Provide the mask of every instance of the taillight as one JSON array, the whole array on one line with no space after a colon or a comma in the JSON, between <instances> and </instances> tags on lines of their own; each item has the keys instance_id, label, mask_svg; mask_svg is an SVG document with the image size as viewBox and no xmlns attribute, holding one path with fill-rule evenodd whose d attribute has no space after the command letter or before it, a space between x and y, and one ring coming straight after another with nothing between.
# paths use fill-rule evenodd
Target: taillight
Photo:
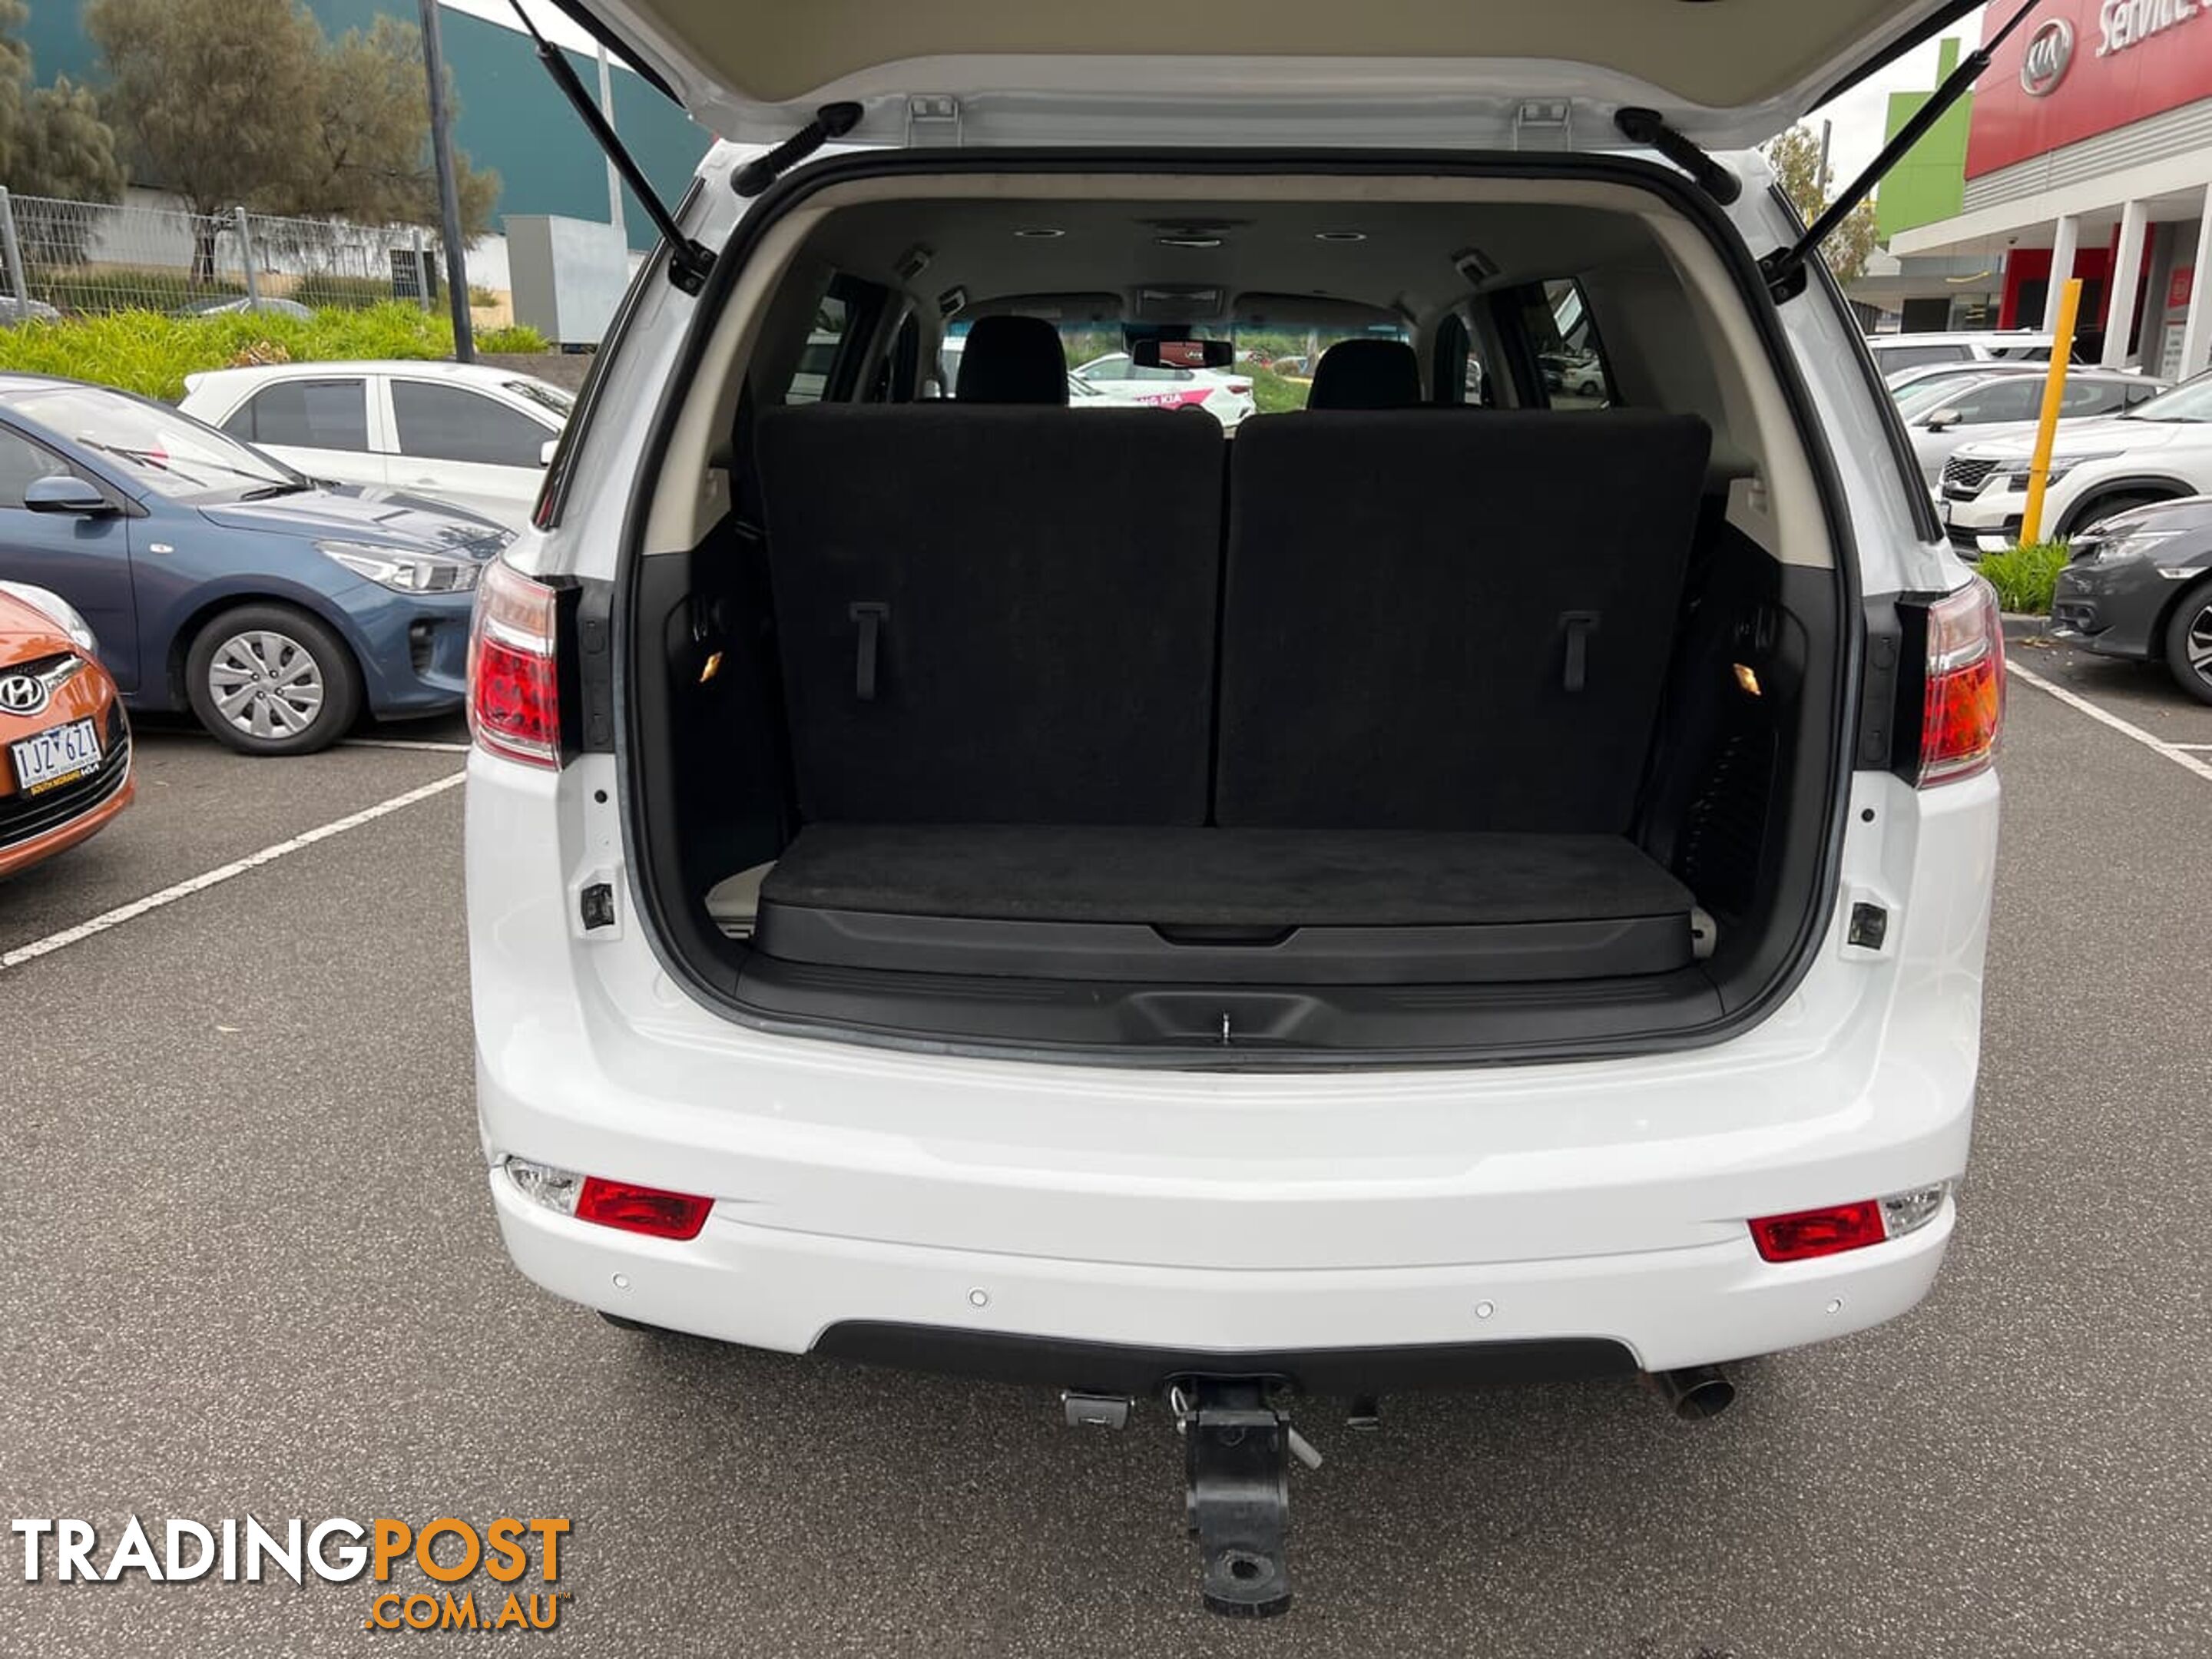
<instances>
[{"instance_id":1,"label":"taillight","mask_svg":"<svg viewBox=\"0 0 2212 1659\"><path fill-rule=\"evenodd\" d=\"M1250 383L1243 381L1230 381L1226 388L1231 394L1239 396L1249 395L1252 389Z\"/></svg>"},{"instance_id":2,"label":"taillight","mask_svg":"<svg viewBox=\"0 0 2212 1659\"><path fill-rule=\"evenodd\" d=\"M1997 599L1990 583L1977 575L1965 586L1928 607L1923 710L1916 785L1921 787L1960 780L1986 770L1993 763L2003 714L2005 684L2003 644Z\"/></svg>"},{"instance_id":3,"label":"taillight","mask_svg":"<svg viewBox=\"0 0 2212 1659\"><path fill-rule=\"evenodd\" d=\"M709 1199L591 1176L583 1181L574 1212L578 1219L653 1237L684 1241L697 1237L712 1206Z\"/></svg>"},{"instance_id":4,"label":"taillight","mask_svg":"<svg viewBox=\"0 0 2212 1659\"><path fill-rule=\"evenodd\" d=\"M557 652L557 596L554 591L495 560L481 578L473 614L468 657L468 719L473 738L487 751L522 763L557 770L561 764L561 724Z\"/></svg>"},{"instance_id":5,"label":"taillight","mask_svg":"<svg viewBox=\"0 0 2212 1659\"><path fill-rule=\"evenodd\" d=\"M712 1199L576 1173L513 1156L505 1161L506 1174L521 1194L544 1208L593 1224L645 1236L678 1240L696 1238L712 1208Z\"/></svg>"},{"instance_id":6,"label":"taillight","mask_svg":"<svg viewBox=\"0 0 2212 1659\"><path fill-rule=\"evenodd\" d=\"M1917 1231L1940 1215L1952 1188L1948 1180L1882 1197L1812 1210L1751 1219L1747 1224L1759 1255L1769 1262L1788 1262L1812 1259L1871 1246Z\"/></svg>"}]
</instances>

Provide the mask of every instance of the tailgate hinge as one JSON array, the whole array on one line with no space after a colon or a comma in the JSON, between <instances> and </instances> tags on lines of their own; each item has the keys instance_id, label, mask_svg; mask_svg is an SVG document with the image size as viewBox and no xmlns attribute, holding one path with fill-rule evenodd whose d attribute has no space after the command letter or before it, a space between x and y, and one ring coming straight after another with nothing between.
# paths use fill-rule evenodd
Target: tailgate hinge
<instances>
[{"instance_id":1,"label":"tailgate hinge","mask_svg":"<svg viewBox=\"0 0 2212 1659\"><path fill-rule=\"evenodd\" d=\"M1516 151L1561 151L1572 149L1572 101L1565 100L1523 100L1516 110L1513 124L1514 147Z\"/></svg>"},{"instance_id":2,"label":"tailgate hinge","mask_svg":"<svg viewBox=\"0 0 2212 1659\"><path fill-rule=\"evenodd\" d=\"M959 147L963 139L961 100L951 94L924 94L911 96L908 102L906 143L908 147Z\"/></svg>"}]
</instances>

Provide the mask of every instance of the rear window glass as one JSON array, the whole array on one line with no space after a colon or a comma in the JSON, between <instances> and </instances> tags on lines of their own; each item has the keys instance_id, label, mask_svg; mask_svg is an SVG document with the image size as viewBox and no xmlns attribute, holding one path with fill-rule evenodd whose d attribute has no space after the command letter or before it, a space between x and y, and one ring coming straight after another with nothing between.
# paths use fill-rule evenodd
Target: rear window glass
<instances>
[{"instance_id":1,"label":"rear window glass","mask_svg":"<svg viewBox=\"0 0 2212 1659\"><path fill-rule=\"evenodd\" d=\"M224 431L250 442L337 451L364 452L368 449L365 381L357 377L327 380L280 381L257 392L223 423Z\"/></svg>"},{"instance_id":2,"label":"rear window glass","mask_svg":"<svg viewBox=\"0 0 2212 1659\"><path fill-rule=\"evenodd\" d=\"M1349 338L1376 338L1407 342L1407 330L1395 324L1349 328L1340 322L1312 325L1291 319L1263 326L1200 326L1188 331L1194 336L1229 341L1234 352L1230 364L1216 369L1138 365L1130 355L1123 327L1116 323L1068 323L1060 326L1062 350L1068 368L1070 404L1085 408L1123 406L1170 408L1206 401L1211 388L1219 387L1236 398L1249 398L1258 413L1285 412L1306 407L1316 364L1329 348ZM957 323L948 329L940 356L942 385L955 389L969 325ZM1473 362L1462 370L1470 388L1480 388L1483 371ZM1482 401L1472 389L1465 402Z\"/></svg>"},{"instance_id":3,"label":"rear window glass","mask_svg":"<svg viewBox=\"0 0 2212 1659\"><path fill-rule=\"evenodd\" d=\"M1878 367L1885 374L1934 363L1967 361L1971 356L1969 349L1963 345L1929 344L1912 346L1875 346L1875 354Z\"/></svg>"},{"instance_id":4,"label":"rear window glass","mask_svg":"<svg viewBox=\"0 0 2212 1659\"><path fill-rule=\"evenodd\" d=\"M1544 406L1561 410L1602 409L1615 402L1612 374L1586 297L1577 282L1561 278L1523 289L1522 325L1534 356Z\"/></svg>"}]
</instances>

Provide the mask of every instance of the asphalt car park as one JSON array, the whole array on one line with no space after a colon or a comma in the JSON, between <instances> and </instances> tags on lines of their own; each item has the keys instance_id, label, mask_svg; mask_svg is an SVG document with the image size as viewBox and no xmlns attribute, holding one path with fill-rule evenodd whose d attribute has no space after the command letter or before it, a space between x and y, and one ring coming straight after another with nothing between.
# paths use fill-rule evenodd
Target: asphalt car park
<instances>
[{"instance_id":1,"label":"asphalt car park","mask_svg":"<svg viewBox=\"0 0 2212 1659\"><path fill-rule=\"evenodd\" d=\"M2210 1249L2200 1220L2212 1164L2203 1128L2212 1032L2195 1013L2212 875L2193 854L2212 815L2212 714L2146 669L2016 639L1976 1151L1949 1265L1919 1311L1861 1336L1745 1366L1738 1406L1711 1424L1681 1424L1633 1383L1391 1398L1378 1434L1346 1430L1340 1401L1304 1401L1296 1419L1327 1461L1293 1477L1299 1601L1286 1619L1243 1630L1201 1613L1182 1522L1181 1452L1158 1406L1121 1432L1066 1430L1051 1395L624 1334L539 1294L507 1265L477 1181L459 858L462 791L454 725L394 727L300 761L246 761L182 726L141 723L139 803L98 839L0 888L0 980L11 1088L0 1122L0 1504L10 1516L552 1516L572 1519L550 1650L613 1654L1457 1652L1677 1659L1808 1654L2190 1655L2212 1631ZM60 1654L374 1651L362 1585L23 1582L15 1559L0 1565L0 1652ZM166 893L95 933L72 930Z\"/></svg>"}]
</instances>

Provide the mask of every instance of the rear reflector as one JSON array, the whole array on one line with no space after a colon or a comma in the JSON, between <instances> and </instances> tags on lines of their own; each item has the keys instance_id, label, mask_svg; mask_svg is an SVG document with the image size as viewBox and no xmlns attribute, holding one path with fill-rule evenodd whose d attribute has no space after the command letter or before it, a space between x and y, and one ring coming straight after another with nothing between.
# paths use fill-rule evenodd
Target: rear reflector
<instances>
[{"instance_id":1,"label":"rear reflector","mask_svg":"<svg viewBox=\"0 0 2212 1659\"><path fill-rule=\"evenodd\" d=\"M712 1204L709 1199L594 1177L586 1177L574 1212L580 1219L624 1231L662 1238L686 1240L695 1237L702 1227Z\"/></svg>"},{"instance_id":2,"label":"rear reflector","mask_svg":"<svg viewBox=\"0 0 2212 1659\"><path fill-rule=\"evenodd\" d=\"M684 1241L697 1237L713 1205L710 1199L580 1174L512 1156L503 1164L509 1179L524 1196L543 1207L593 1224L652 1237Z\"/></svg>"},{"instance_id":3,"label":"rear reflector","mask_svg":"<svg viewBox=\"0 0 2212 1659\"><path fill-rule=\"evenodd\" d=\"M1993 763L2002 719L2005 687L2003 643L1997 600L1990 584L1977 575L1964 587L1928 607L1926 660L1917 785L1922 787L1961 780L1985 771Z\"/></svg>"},{"instance_id":4,"label":"rear reflector","mask_svg":"<svg viewBox=\"0 0 2212 1659\"><path fill-rule=\"evenodd\" d=\"M1863 1248L1917 1231L1941 1213L1951 1188L1948 1180L1880 1198L1823 1208L1753 1219L1747 1224L1760 1256L1770 1262L1787 1262L1815 1258Z\"/></svg>"},{"instance_id":5,"label":"rear reflector","mask_svg":"<svg viewBox=\"0 0 2212 1659\"><path fill-rule=\"evenodd\" d=\"M489 752L526 763L557 770L561 764L561 723L556 648L557 609L555 592L496 560L481 578L473 615L468 659L468 719L476 743Z\"/></svg>"}]
</instances>

